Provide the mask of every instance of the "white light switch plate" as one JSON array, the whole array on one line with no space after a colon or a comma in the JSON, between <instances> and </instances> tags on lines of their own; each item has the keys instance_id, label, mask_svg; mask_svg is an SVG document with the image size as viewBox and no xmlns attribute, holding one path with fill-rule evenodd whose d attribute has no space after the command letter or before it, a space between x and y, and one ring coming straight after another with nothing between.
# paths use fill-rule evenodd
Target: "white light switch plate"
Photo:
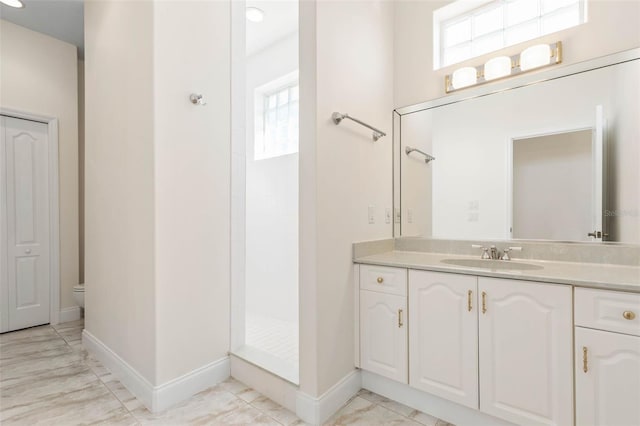
<instances>
[{"instance_id":1,"label":"white light switch plate","mask_svg":"<svg viewBox=\"0 0 640 426\"><path fill-rule=\"evenodd\" d=\"M391 222L391 208L386 208L385 211L385 222L386 224L390 224Z\"/></svg>"},{"instance_id":2,"label":"white light switch plate","mask_svg":"<svg viewBox=\"0 0 640 426\"><path fill-rule=\"evenodd\" d=\"M371 205L369 206L368 207L368 223L370 224L374 224L375 222L375 207Z\"/></svg>"}]
</instances>

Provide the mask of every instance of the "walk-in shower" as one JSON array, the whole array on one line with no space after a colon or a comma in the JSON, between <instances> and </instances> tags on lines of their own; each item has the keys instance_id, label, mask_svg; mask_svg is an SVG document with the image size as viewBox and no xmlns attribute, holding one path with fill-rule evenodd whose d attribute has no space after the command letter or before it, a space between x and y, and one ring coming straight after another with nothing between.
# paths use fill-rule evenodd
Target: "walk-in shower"
<instances>
[{"instance_id":1,"label":"walk-in shower","mask_svg":"<svg viewBox=\"0 0 640 426\"><path fill-rule=\"evenodd\" d=\"M233 355L269 371L293 383L298 383L298 332L298 133L299 86L298 81L298 0L232 2L232 54L233 58L232 107L232 331L231 351Z\"/></svg>"}]
</instances>

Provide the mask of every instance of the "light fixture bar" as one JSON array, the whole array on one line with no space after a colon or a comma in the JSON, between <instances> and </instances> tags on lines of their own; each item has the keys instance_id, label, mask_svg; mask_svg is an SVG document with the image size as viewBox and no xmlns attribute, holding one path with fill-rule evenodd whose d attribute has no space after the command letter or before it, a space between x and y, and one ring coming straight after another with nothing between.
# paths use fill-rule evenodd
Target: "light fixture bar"
<instances>
[{"instance_id":1,"label":"light fixture bar","mask_svg":"<svg viewBox=\"0 0 640 426\"><path fill-rule=\"evenodd\" d=\"M449 93L466 88L473 87L487 83L514 76L548 66L558 64L562 62L562 43L560 41L550 44L541 44L529 47L520 53L509 57L503 56L490 59L485 64L474 67L465 67L445 76L445 92ZM469 70L475 69L475 83L469 75ZM507 72L507 66L506 61L510 61L510 68Z\"/></svg>"},{"instance_id":2,"label":"light fixture bar","mask_svg":"<svg viewBox=\"0 0 640 426\"><path fill-rule=\"evenodd\" d=\"M0 0L0 4L1 3L14 8L23 8L24 6L24 4L19 0Z\"/></svg>"}]
</instances>

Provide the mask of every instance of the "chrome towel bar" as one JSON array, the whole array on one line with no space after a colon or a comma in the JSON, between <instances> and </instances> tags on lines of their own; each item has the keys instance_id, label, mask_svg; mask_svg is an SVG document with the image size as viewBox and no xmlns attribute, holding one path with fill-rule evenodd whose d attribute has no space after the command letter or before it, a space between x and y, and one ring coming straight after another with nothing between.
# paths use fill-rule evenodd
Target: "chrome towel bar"
<instances>
[{"instance_id":1,"label":"chrome towel bar","mask_svg":"<svg viewBox=\"0 0 640 426\"><path fill-rule=\"evenodd\" d=\"M350 116L347 114L342 114L338 112L334 112L332 115L332 120L337 126L344 119L348 119L353 121L373 131L373 135L372 136L374 141L376 141L382 137L386 136L386 134L380 130L360 120Z\"/></svg>"},{"instance_id":2,"label":"chrome towel bar","mask_svg":"<svg viewBox=\"0 0 640 426\"><path fill-rule=\"evenodd\" d=\"M413 152L417 152L425 156L425 163L429 163L431 161L435 160L435 157L432 156L419 149L408 146L405 149L406 156Z\"/></svg>"}]
</instances>

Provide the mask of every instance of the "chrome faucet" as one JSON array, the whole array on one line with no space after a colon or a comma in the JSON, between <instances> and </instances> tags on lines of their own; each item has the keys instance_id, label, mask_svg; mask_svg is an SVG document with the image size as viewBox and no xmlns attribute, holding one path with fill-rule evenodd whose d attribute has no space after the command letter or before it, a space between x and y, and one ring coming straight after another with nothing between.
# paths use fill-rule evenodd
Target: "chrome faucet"
<instances>
[{"instance_id":1,"label":"chrome faucet","mask_svg":"<svg viewBox=\"0 0 640 426\"><path fill-rule=\"evenodd\" d=\"M489 253L489 248L482 246L483 245L472 244L472 248L479 248L483 250L483 252L481 256L481 259L491 259L491 255Z\"/></svg>"},{"instance_id":2,"label":"chrome faucet","mask_svg":"<svg viewBox=\"0 0 640 426\"><path fill-rule=\"evenodd\" d=\"M522 247L509 247L505 249L504 249L503 253L501 257L501 260L507 261L511 260L511 256L510 258L509 253L511 251L522 251Z\"/></svg>"},{"instance_id":3,"label":"chrome faucet","mask_svg":"<svg viewBox=\"0 0 640 426\"><path fill-rule=\"evenodd\" d=\"M498 260L500 258L500 254L499 251L495 245L492 245L490 248L490 258L494 260Z\"/></svg>"},{"instance_id":4,"label":"chrome faucet","mask_svg":"<svg viewBox=\"0 0 640 426\"><path fill-rule=\"evenodd\" d=\"M473 248L479 248L483 250L481 257L481 259L488 260L500 260L507 261L511 260L509 253L512 251L522 251L522 247L509 247L504 249L502 253L500 251L495 245L489 247L485 247L481 245L473 244L472 245Z\"/></svg>"}]
</instances>

